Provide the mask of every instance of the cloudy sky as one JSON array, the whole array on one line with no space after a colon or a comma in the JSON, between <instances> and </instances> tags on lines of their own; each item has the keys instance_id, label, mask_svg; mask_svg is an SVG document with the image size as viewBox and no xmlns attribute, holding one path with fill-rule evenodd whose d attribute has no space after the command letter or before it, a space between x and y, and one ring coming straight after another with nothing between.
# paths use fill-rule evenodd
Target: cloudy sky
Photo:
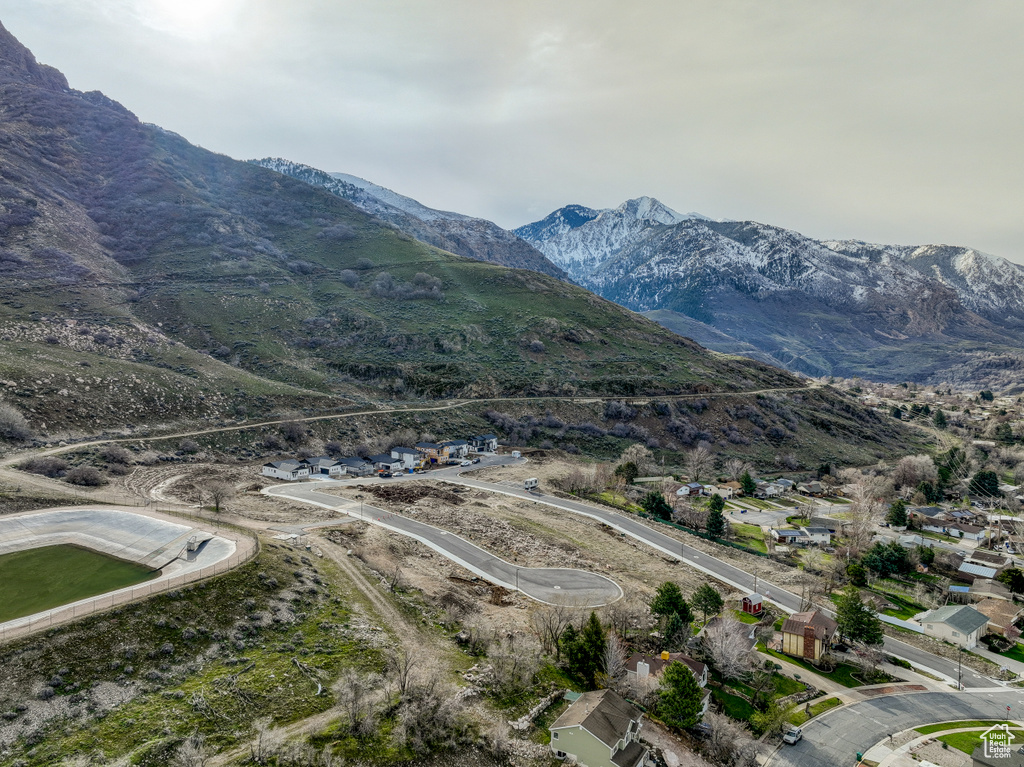
<instances>
[{"instance_id":1,"label":"cloudy sky","mask_svg":"<svg viewBox=\"0 0 1024 767\"><path fill-rule=\"evenodd\" d=\"M1024 48L1020 42L1024 5L1018 2L923 0L868 2L708 2L592 0L374 0L0 0L0 21L44 62L60 68L77 90L102 90L147 121L159 124L204 147L242 159L277 155L323 169L357 174L435 207L481 216L513 228L570 202L606 208L640 195L652 195L679 211L779 224L816 236L911 244L933 242L968 245L1024 263Z\"/></svg>"}]
</instances>

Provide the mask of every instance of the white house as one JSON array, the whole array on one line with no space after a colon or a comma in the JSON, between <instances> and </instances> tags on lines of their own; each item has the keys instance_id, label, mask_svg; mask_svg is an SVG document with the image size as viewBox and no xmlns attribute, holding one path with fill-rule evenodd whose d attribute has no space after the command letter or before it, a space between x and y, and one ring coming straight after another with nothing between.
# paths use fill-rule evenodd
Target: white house
<instances>
[{"instance_id":1,"label":"white house","mask_svg":"<svg viewBox=\"0 0 1024 767\"><path fill-rule=\"evenodd\" d=\"M790 492L795 487L795 483L791 480L787 479L778 479L773 483L782 488L782 492Z\"/></svg>"},{"instance_id":2,"label":"white house","mask_svg":"<svg viewBox=\"0 0 1024 767\"><path fill-rule=\"evenodd\" d=\"M703 484L696 482L692 482L682 486L676 491L676 495L680 497L695 496L699 496L703 489Z\"/></svg>"},{"instance_id":3,"label":"white house","mask_svg":"<svg viewBox=\"0 0 1024 767\"><path fill-rule=\"evenodd\" d=\"M305 459L303 462L309 466L309 470L310 476L317 475L326 475L332 477L342 476L346 473L345 466L329 456L324 455Z\"/></svg>"},{"instance_id":4,"label":"white house","mask_svg":"<svg viewBox=\"0 0 1024 767\"><path fill-rule=\"evenodd\" d=\"M807 541L806 535L802 530L792 529L772 529L770 532L771 537L777 542L782 544L803 543Z\"/></svg>"},{"instance_id":5,"label":"white house","mask_svg":"<svg viewBox=\"0 0 1024 767\"><path fill-rule=\"evenodd\" d=\"M735 492L733 488L724 484L722 485L705 485L705 490L710 495L718 495L725 499L730 499L734 497Z\"/></svg>"},{"instance_id":6,"label":"white house","mask_svg":"<svg viewBox=\"0 0 1024 767\"><path fill-rule=\"evenodd\" d=\"M279 479L292 481L309 477L310 468L308 465L295 459L285 459L280 461L265 463L262 468L262 475Z\"/></svg>"},{"instance_id":7,"label":"white house","mask_svg":"<svg viewBox=\"0 0 1024 767\"><path fill-rule=\"evenodd\" d=\"M827 528L821 527L801 527L801 531L807 536L801 542L814 544L829 545L831 542L831 533Z\"/></svg>"},{"instance_id":8,"label":"white house","mask_svg":"<svg viewBox=\"0 0 1024 767\"><path fill-rule=\"evenodd\" d=\"M968 649L974 647L985 632L989 621L989 617L968 605L950 605L926 612L920 619L925 635L936 637Z\"/></svg>"},{"instance_id":9,"label":"white house","mask_svg":"<svg viewBox=\"0 0 1024 767\"><path fill-rule=\"evenodd\" d=\"M358 457L347 457L338 460L339 465L343 466L347 475L354 476L368 476L374 473L374 468L372 464Z\"/></svg>"},{"instance_id":10,"label":"white house","mask_svg":"<svg viewBox=\"0 0 1024 767\"><path fill-rule=\"evenodd\" d=\"M377 454L369 457L369 461L373 466L374 470L381 472L401 473L402 469L402 461L393 457L389 454Z\"/></svg>"},{"instance_id":11,"label":"white house","mask_svg":"<svg viewBox=\"0 0 1024 767\"><path fill-rule=\"evenodd\" d=\"M415 469L423 461L420 452L414 448L404 447L395 447L390 451L390 455L401 462L403 470Z\"/></svg>"},{"instance_id":12,"label":"white house","mask_svg":"<svg viewBox=\"0 0 1024 767\"><path fill-rule=\"evenodd\" d=\"M650 655L635 653L625 663L626 679L639 696L659 686L662 673L672 662L679 662L689 667L700 687L705 688L708 681L708 669L705 664L681 653L671 653L664 651L658 655ZM702 699L701 717L706 713L710 698L710 691L706 691Z\"/></svg>"}]
</instances>

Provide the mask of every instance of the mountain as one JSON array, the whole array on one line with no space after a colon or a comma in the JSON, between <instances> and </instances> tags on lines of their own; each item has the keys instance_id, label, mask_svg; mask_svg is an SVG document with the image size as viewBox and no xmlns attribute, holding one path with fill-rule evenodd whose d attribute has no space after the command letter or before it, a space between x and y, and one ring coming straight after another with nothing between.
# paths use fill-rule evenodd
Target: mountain
<instances>
[{"instance_id":1,"label":"mountain","mask_svg":"<svg viewBox=\"0 0 1024 767\"><path fill-rule=\"evenodd\" d=\"M878 245L855 241L820 241L789 230L750 221L715 221L696 214L678 215L654 199L640 197L612 210L596 211L573 204L539 221L515 230L583 286L720 351L743 354L812 375L865 376L880 380L944 383L975 388L1019 388L1019 373L1024 370L1024 348L1018 333L1024 326L1024 267L966 248L932 245L917 247Z\"/></svg>"},{"instance_id":2,"label":"mountain","mask_svg":"<svg viewBox=\"0 0 1024 767\"><path fill-rule=\"evenodd\" d=\"M487 220L429 208L414 200L360 178L342 173L329 173L308 166L277 158L265 158L252 163L323 188L370 214L393 225L401 231L416 239L447 251L470 258L515 268L528 269L562 279L567 279L567 274L523 239Z\"/></svg>"},{"instance_id":3,"label":"mountain","mask_svg":"<svg viewBox=\"0 0 1024 767\"><path fill-rule=\"evenodd\" d=\"M58 72L42 66L5 29L0 37L0 398L18 408L38 431L79 434L126 427L297 410L321 412L367 399L560 395L622 396L800 387L801 381L776 368L715 354L577 286L541 273L472 260L424 244L321 187L198 148L174 133L140 122L129 110L100 94L71 90Z\"/></svg>"}]
</instances>

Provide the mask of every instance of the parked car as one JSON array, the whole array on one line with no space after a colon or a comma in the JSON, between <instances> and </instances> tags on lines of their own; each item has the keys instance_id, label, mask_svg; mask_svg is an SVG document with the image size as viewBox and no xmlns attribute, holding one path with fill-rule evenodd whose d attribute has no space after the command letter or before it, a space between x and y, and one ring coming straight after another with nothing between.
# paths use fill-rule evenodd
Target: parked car
<instances>
[{"instance_id":1,"label":"parked car","mask_svg":"<svg viewBox=\"0 0 1024 767\"><path fill-rule=\"evenodd\" d=\"M802 739L802 730L798 727L791 727L783 736L783 742L791 745L796 743Z\"/></svg>"},{"instance_id":2,"label":"parked car","mask_svg":"<svg viewBox=\"0 0 1024 767\"><path fill-rule=\"evenodd\" d=\"M463 460L460 462L460 466L470 466L474 463L470 460Z\"/></svg>"},{"instance_id":3,"label":"parked car","mask_svg":"<svg viewBox=\"0 0 1024 767\"><path fill-rule=\"evenodd\" d=\"M390 478L392 477L392 473L387 471L384 471L379 473L379 477L384 478Z\"/></svg>"},{"instance_id":4,"label":"parked car","mask_svg":"<svg viewBox=\"0 0 1024 767\"><path fill-rule=\"evenodd\" d=\"M481 459L479 457L472 459L472 463L475 464L480 463Z\"/></svg>"}]
</instances>

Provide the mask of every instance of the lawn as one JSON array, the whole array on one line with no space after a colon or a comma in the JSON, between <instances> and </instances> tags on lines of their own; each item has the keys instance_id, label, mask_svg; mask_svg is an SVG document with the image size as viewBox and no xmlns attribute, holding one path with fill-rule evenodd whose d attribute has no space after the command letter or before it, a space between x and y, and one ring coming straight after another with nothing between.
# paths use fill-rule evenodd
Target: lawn
<instances>
[{"instance_id":1,"label":"lawn","mask_svg":"<svg viewBox=\"0 0 1024 767\"><path fill-rule=\"evenodd\" d=\"M737 543L762 552L767 554L767 547L764 541L761 528L756 525L732 522L732 529Z\"/></svg>"},{"instance_id":2,"label":"lawn","mask_svg":"<svg viewBox=\"0 0 1024 767\"><path fill-rule=\"evenodd\" d=\"M982 727L987 728L996 724L1005 723L1015 726L1015 723L1009 722L1002 720L966 720L926 725L920 727L914 728L916 732L923 734L929 734L954 729L961 729L973 727Z\"/></svg>"},{"instance_id":3,"label":"lawn","mask_svg":"<svg viewBox=\"0 0 1024 767\"><path fill-rule=\"evenodd\" d=\"M722 708L725 714L731 718L742 721L749 721L756 710L746 700L717 688L712 690L712 697Z\"/></svg>"},{"instance_id":4,"label":"lawn","mask_svg":"<svg viewBox=\"0 0 1024 767\"><path fill-rule=\"evenodd\" d=\"M0 623L150 580L160 573L138 565L74 546L59 545L30 549L0 556Z\"/></svg>"},{"instance_id":5,"label":"lawn","mask_svg":"<svg viewBox=\"0 0 1024 767\"><path fill-rule=\"evenodd\" d=\"M849 664L839 664L834 671L827 673L801 658L792 657L766 648L759 642L758 649L767 654L801 667L811 672L832 680L841 685L852 688L867 684L852 675L860 669Z\"/></svg>"},{"instance_id":6,"label":"lawn","mask_svg":"<svg viewBox=\"0 0 1024 767\"><path fill-rule=\"evenodd\" d=\"M937 739L947 744L951 747L970 755L982 741L981 735L988 729L981 730L970 732L952 733L944 735L939 735ZM1024 731L1019 730L1009 730L1019 739L1021 735Z\"/></svg>"},{"instance_id":7,"label":"lawn","mask_svg":"<svg viewBox=\"0 0 1024 767\"><path fill-rule=\"evenodd\" d=\"M1017 643L1012 648L1005 652L999 654L1004 657L1024 663L1024 648L1022 648L1021 644Z\"/></svg>"},{"instance_id":8,"label":"lawn","mask_svg":"<svg viewBox=\"0 0 1024 767\"><path fill-rule=\"evenodd\" d=\"M842 701L838 698L833 697L818 702L810 706L810 715L807 714L804 708L796 708L788 717L788 721L793 724L798 726L803 724L810 719L832 708L842 705Z\"/></svg>"},{"instance_id":9,"label":"lawn","mask_svg":"<svg viewBox=\"0 0 1024 767\"><path fill-rule=\"evenodd\" d=\"M743 503L751 505L763 510L774 510L773 506L764 500L753 498L747 498L743 498Z\"/></svg>"},{"instance_id":10,"label":"lawn","mask_svg":"<svg viewBox=\"0 0 1024 767\"><path fill-rule=\"evenodd\" d=\"M829 497L824 499L831 503L836 504L840 504L847 505L851 503L851 501L847 499L839 497Z\"/></svg>"},{"instance_id":11,"label":"lawn","mask_svg":"<svg viewBox=\"0 0 1024 767\"><path fill-rule=\"evenodd\" d=\"M733 610L734 616L741 622L747 624L756 624L760 622L759 618L753 615L746 613L741 610Z\"/></svg>"},{"instance_id":12,"label":"lawn","mask_svg":"<svg viewBox=\"0 0 1024 767\"><path fill-rule=\"evenodd\" d=\"M797 503L787 498L777 498L772 500L776 504L787 507L796 507Z\"/></svg>"}]
</instances>

